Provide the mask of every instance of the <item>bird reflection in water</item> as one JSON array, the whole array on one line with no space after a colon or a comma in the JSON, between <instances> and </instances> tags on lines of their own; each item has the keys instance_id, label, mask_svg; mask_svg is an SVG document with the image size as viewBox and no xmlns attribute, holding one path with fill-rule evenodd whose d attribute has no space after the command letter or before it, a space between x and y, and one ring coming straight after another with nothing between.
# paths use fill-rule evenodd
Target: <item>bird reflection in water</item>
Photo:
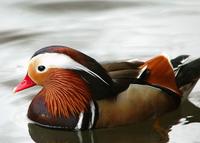
<instances>
[{"instance_id":1,"label":"bird reflection in water","mask_svg":"<svg viewBox=\"0 0 200 143\"><path fill-rule=\"evenodd\" d=\"M33 140L34 141L38 143L94 143L93 136L93 131L70 131L54 129L51 129L39 126L35 124L31 123L29 123L28 126L30 135Z\"/></svg>"},{"instance_id":2,"label":"bird reflection in water","mask_svg":"<svg viewBox=\"0 0 200 143\"><path fill-rule=\"evenodd\" d=\"M151 126L149 122L148 123L130 126L131 127L119 127L111 129L101 129L82 131L71 131L65 130L51 129L44 127L39 126L35 124L31 123L28 124L29 132L30 135L34 142L41 143L95 143L102 142L106 143L111 142L120 143L124 143L124 141L127 143L138 142L142 141L143 142L150 142L161 141L161 140L165 142L168 137L168 136L164 137L155 132Z\"/></svg>"}]
</instances>

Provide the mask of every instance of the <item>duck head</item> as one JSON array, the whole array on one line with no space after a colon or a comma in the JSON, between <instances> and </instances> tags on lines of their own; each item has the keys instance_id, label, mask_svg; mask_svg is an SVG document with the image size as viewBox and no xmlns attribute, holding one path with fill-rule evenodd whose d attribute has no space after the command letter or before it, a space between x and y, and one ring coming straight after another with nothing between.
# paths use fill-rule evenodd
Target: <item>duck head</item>
<instances>
[{"instance_id":1,"label":"duck head","mask_svg":"<svg viewBox=\"0 0 200 143\"><path fill-rule=\"evenodd\" d=\"M33 55L29 62L28 67L28 71L23 81L16 86L15 92L18 92L27 88L37 85L39 85L43 87L41 91L35 96L31 103L29 107L28 114L28 118L43 126L73 129L91 128L94 124L97 112L97 108L95 103L95 99L101 99L107 96L107 97L112 96L112 82L111 78L107 75L106 71L93 59L86 55L76 50L67 47L61 46L51 46L39 50Z\"/></svg>"}]
</instances>

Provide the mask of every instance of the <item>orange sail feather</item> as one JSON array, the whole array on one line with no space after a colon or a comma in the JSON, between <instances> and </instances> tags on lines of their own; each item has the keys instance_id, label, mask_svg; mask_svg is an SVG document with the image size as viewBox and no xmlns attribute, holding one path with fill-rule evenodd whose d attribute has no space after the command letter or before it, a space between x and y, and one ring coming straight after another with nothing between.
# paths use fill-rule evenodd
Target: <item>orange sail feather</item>
<instances>
[{"instance_id":1,"label":"orange sail feather","mask_svg":"<svg viewBox=\"0 0 200 143\"><path fill-rule=\"evenodd\" d=\"M177 86L174 72L171 64L167 58L165 56L161 55L159 56L158 56L145 62L145 67L147 64L148 71L149 69L150 73L146 80L149 83L153 85L165 88L171 91L172 91L178 95L182 95L181 94Z\"/></svg>"}]
</instances>

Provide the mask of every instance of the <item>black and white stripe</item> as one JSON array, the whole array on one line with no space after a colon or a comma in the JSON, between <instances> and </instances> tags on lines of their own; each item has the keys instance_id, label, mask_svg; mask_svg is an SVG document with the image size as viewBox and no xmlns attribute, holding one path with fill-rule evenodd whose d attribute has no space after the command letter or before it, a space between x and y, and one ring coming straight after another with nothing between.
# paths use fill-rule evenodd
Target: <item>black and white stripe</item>
<instances>
[{"instance_id":1,"label":"black and white stripe","mask_svg":"<svg viewBox=\"0 0 200 143\"><path fill-rule=\"evenodd\" d=\"M79 115L78 121L76 127L75 125L75 130L91 129L95 126L96 121L98 117L98 110L97 105L93 100L92 102L91 100L90 105L87 112L81 112Z\"/></svg>"}]
</instances>

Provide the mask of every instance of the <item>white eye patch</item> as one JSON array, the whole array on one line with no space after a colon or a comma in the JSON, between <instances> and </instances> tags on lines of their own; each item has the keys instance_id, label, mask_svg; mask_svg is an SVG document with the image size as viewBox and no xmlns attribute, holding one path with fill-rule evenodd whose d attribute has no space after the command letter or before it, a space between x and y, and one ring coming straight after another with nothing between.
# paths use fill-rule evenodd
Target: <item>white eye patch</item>
<instances>
[{"instance_id":1,"label":"white eye patch","mask_svg":"<svg viewBox=\"0 0 200 143\"><path fill-rule=\"evenodd\" d=\"M46 70L49 68L56 68L71 69L82 70L100 79L104 82L104 83L109 84L105 81L98 75L86 67L77 62L68 56L63 54L57 53L43 53L45 54L41 54L36 56L31 59L30 63L36 61L37 65L37 70L38 72L38 68L39 66L43 66L47 69Z\"/></svg>"},{"instance_id":2,"label":"white eye patch","mask_svg":"<svg viewBox=\"0 0 200 143\"><path fill-rule=\"evenodd\" d=\"M30 62L37 61L39 67L39 65L41 65L45 66L47 68L65 68L63 69L70 68L75 68L77 66L75 61L74 61L69 57L63 54L53 53L46 53L38 55L37 56L32 58Z\"/></svg>"}]
</instances>

